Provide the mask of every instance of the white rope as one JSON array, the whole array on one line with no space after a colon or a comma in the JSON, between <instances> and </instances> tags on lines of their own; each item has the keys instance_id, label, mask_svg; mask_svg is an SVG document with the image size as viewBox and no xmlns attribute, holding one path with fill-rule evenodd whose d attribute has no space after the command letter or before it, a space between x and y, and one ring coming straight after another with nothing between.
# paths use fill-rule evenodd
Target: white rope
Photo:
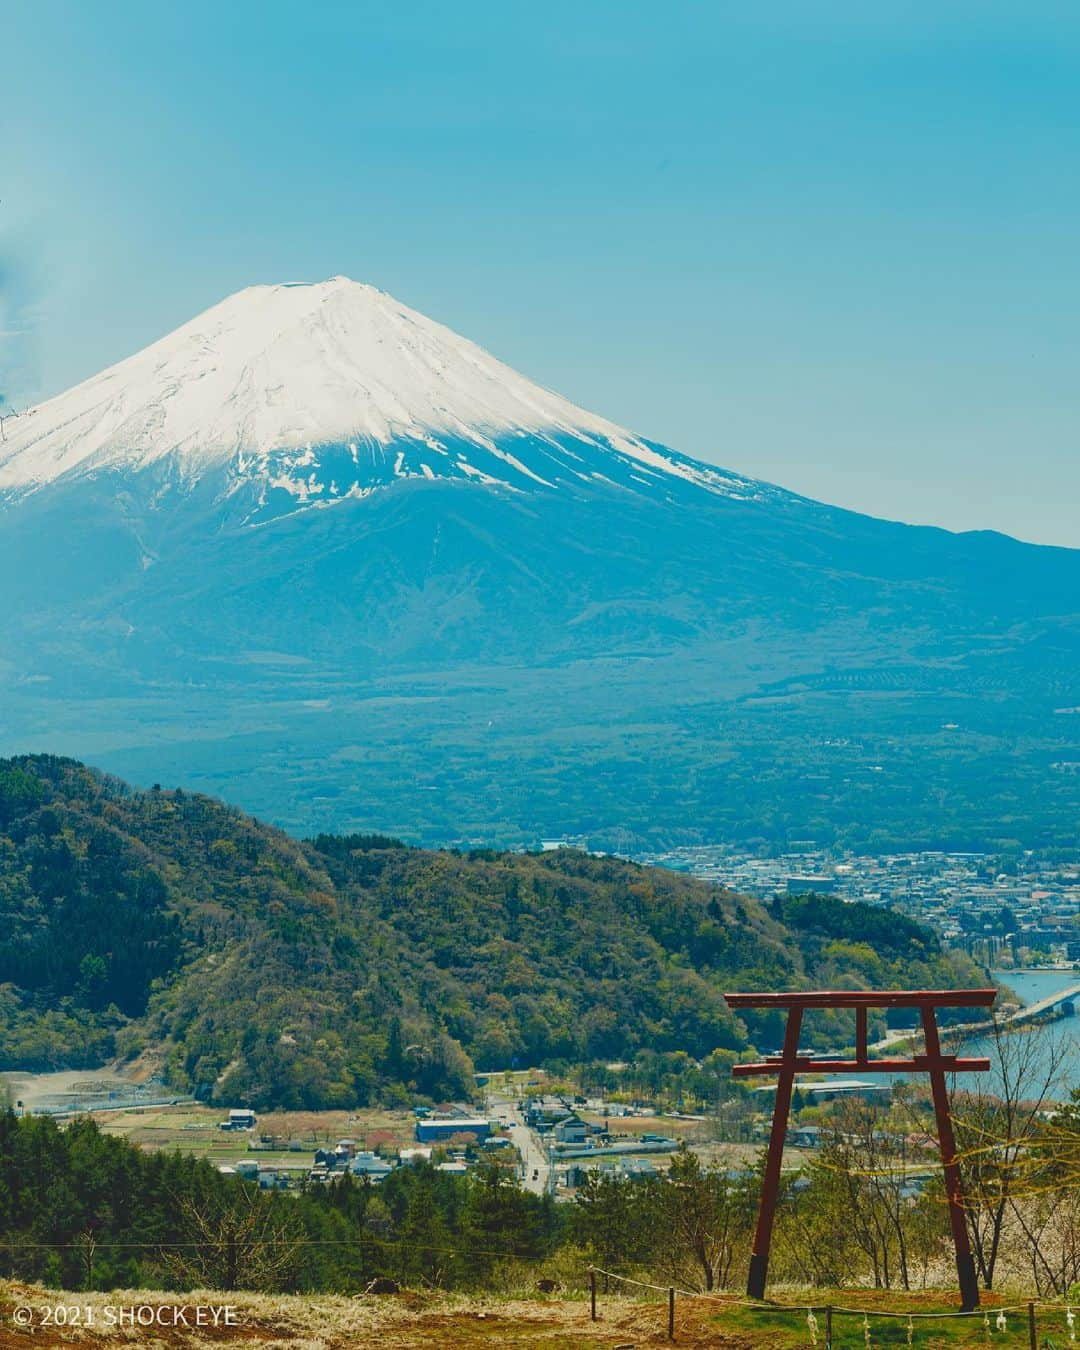
<instances>
[{"instance_id":1,"label":"white rope","mask_svg":"<svg viewBox=\"0 0 1080 1350\"><path fill-rule=\"evenodd\" d=\"M808 1327L813 1317L812 1333L817 1327L816 1313L830 1311L835 1314L863 1317L865 1332L869 1318L906 1318L908 1323L908 1344L912 1341L914 1319L933 1320L980 1317L987 1332L991 1332L988 1311L981 1308L971 1310L931 1312L857 1308L834 1304L796 1305L751 1300L732 1295L685 1290L676 1286L663 1286L623 1275L590 1265L589 1271L617 1281L667 1295L672 1289L678 1296L691 1299L713 1301L729 1307L742 1307L753 1311L783 1313L800 1311L806 1307ZM1076 1315L1070 1305L1033 1301L1031 1306L1048 1311L1064 1308L1070 1341L1076 1341ZM998 1331L1007 1332L1007 1313L1023 1313L1029 1305L1023 1303L1000 1307L995 1320Z\"/></svg>"}]
</instances>

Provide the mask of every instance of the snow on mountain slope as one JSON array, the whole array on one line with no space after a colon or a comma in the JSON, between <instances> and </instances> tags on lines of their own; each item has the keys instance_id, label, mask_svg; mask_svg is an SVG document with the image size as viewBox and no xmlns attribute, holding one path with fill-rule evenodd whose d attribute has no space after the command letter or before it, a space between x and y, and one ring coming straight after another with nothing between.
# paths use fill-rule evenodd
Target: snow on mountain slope
<instances>
[{"instance_id":1,"label":"snow on mountain slope","mask_svg":"<svg viewBox=\"0 0 1080 1350\"><path fill-rule=\"evenodd\" d=\"M61 479L112 471L132 472L157 467L188 484L213 471L224 471L226 496L246 487L254 500L248 519L362 494L402 477L457 478L524 489L555 486L559 481L612 482L637 490L675 479L724 495L755 496L760 485L699 463L639 438L528 380L472 343L370 286L338 277L322 283L254 286L235 294L152 345L8 424L6 442L0 445L0 495L17 498Z\"/></svg>"}]
</instances>

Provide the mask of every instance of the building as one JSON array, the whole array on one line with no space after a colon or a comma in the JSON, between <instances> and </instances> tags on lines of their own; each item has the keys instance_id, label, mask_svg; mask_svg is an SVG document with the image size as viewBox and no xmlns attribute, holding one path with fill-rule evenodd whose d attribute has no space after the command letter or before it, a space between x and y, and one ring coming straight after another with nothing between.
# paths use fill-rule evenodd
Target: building
<instances>
[{"instance_id":1,"label":"building","mask_svg":"<svg viewBox=\"0 0 1080 1350\"><path fill-rule=\"evenodd\" d=\"M843 1097L854 1097L867 1102L878 1100L886 1101L891 1093L891 1084L844 1078L840 1079L798 1084L799 1091L814 1104Z\"/></svg>"},{"instance_id":2,"label":"building","mask_svg":"<svg viewBox=\"0 0 1080 1350\"><path fill-rule=\"evenodd\" d=\"M585 1142L591 1133L589 1125L577 1116L572 1115L554 1125L554 1136L557 1142L569 1144L580 1144Z\"/></svg>"},{"instance_id":3,"label":"building","mask_svg":"<svg viewBox=\"0 0 1080 1350\"><path fill-rule=\"evenodd\" d=\"M862 1080L841 1078L833 1080L801 1082L796 1083L796 1089L806 1103L818 1104L843 1097L854 1097L868 1102L888 1100L892 1086L888 1083L878 1083ZM754 1096L766 1097L775 1094L777 1087L771 1083L753 1089Z\"/></svg>"},{"instance_id":4,"label":"building","mask_svg":"<svg viewBox=\"0 0 1080 1350\"><path fill-rule=\"evenodd\" d=\"M570 1190L579 1189L586 1184L590 1174L599 1174L624 1180L633 1180L656 1175L656 1169L652 1161L646 1158L622 1158L612 1160L608 1159L592 1162L575 1162L567 1167L563 1179L566 1188Z\"/></svg>"},{"instance_id":5,"label":"building","mask_svg":"<svg viewBox=\"0 0 1080 1350\"><path fill-rule=\"evenodd\" d=\"M394 1170L392 1165L372 1152L358 1151L349 1164L348 1169L353 1175L366 1177L374 1183L381 1181Z\"/></svg>"},{"instance_id":6,"label":"building","mask_svg":"<svg viewBox=\"0 0 1080 1350\"><path fill-rule=\"evenodd\" d=\"M227 1120L220 1122L219 1128L223 1130L244 1130L253 1129L256 1124L256 1115L251 1109L233 1109L229 1111Z\"/></svg>"},{"instance_id":7,"label":"building","mask_svg":"<svg viewBox=\"0 0 1080 1350\"><path fill-rule=\"evenodd\" d=\"M1031 925L1023 928L1016 936L1020 945L1036 950L1047 951L1059 945L1064 948L1067 941L1067 931L1062 928L1043 925Z\"/></svg>"},{"instance_id":8,"label":"building","mask_svg":"<svg viewBox=\"0 0 1080 1350\"><path fill-rule=\"evenodd\" d=\"M786 889L789 894L806 894L829 895L833 894L837 888L836 878L810 875L791 875L786 878Z\"/></svg>"},{"instance_id":9,"label":"building","mask_svg":"<svg viewBox=\"0 0 1080 1350\"><path fill-rule=\"evenodd\" d=\"M542 1097L528 1099L523 1106L525 1122L529 1127L540 1133L546 1132L559 1123L576 1115L571 1107L562 1098Z\"/></svg>"},{"instance_id":10,"label":"building","mask_svg":"<svg viewBox=\"0 0 1080 1350\"><path fill-rule=\"evenodd\" d=\"M478 1142L482 1142L492 1134L491 1123L486 1119L475 1117L450 1118L446 1117L434 1117L426 1119L418 1119L415 1128L415 1136L418 1143L434 1143L448 1140L457 1135L472 1134Z\"/></svg>"},{"instance_id":11,"label":"building","mask_svg":"<svg viewBox=\"0 0 1080 1350\"><path fill-rule=\"evenodd\" d=\"M824 1139L828 1137L821 1127L810 1125L793 1125L788 1130L785 1142L790 1146L802 1148L815 1148L820 1147Z\"/></svg>"}]
</instances>

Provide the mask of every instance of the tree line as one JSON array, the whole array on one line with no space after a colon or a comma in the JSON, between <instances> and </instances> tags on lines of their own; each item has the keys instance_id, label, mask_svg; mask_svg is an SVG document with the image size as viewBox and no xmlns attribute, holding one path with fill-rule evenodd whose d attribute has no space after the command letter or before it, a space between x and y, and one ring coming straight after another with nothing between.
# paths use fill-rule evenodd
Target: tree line
<instances>
[{"instance_id":1,"label":"tree line","mask_svg":"<svg viewBox=\"0 0 1080 1350\"><path fill-rule=\"evenodd\" d=\"M351 1176L285 1193L266 1190L179 1152L146 1153L83 1117L63 1127L49 1117L0 1115L0 1275L74 1290L118 1287L248 1289L272 1292L355 1292L382 1278L408 1286L501 1291L552 1277L567 1290L583 1287L588 1267L700 1291L742 1289L757 1209L763 1158L719 1151L709 1164L684 1147L664 1166L629 1174L599 1167L582 1172L573 1199L564 1204L523 1190L512 1166L492 1160L460 1177L426 1163L398 1167L379 1185ZM908 1290L953 1283L953 1256L932 1116L917 1090L907 1086L886 1107L852 1099L800 1111L800 1122L820 1121L821 1143L782 1179L770 1272L773 1281L820 1288L863 1286ZM1038 1052L1035 1038L997 1032L993 1090L955 1092L953 1111L966 1197L966 1216L980 1281L986 1289L1018 1287L1046 1296L1072 1297L1080 1280L1080 1089L1054 1107L1055 1084L1066 1069L1062 1054Z\"/></svg>"}]
</instances>

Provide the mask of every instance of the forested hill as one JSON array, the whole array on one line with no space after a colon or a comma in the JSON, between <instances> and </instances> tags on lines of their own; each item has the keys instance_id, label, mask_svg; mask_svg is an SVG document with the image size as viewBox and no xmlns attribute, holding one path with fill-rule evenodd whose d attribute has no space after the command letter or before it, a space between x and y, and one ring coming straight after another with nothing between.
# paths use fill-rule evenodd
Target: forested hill
<instances>
[{"instance_id":1,"label":"forested hill","mask_svg":"<svg viewBox=\"0 0 1080 1350\"><path fill-rule=\"evenodd\" d=\"M422 851L375 835L298 841L212 799L177 791L137 791L70 760L42 756L0 761L0 1068L87 1067L120 1056L158 1063L176 1089L223 1101L316 1107L411 1097L454 1098L472 1091L472 1069L632 1058L639 1053L685 1052L694 1057L774 1042L778 1028L731 1018L721 990L826 984L947 986L971 978L925 929L910 924L888 948L871 945L881 912L845 906L841 928L823 942L820 912L802 937L803 911L773 917L755 902L680 875L568 851L536 855Z\"/></svg>"}]
</instances>

